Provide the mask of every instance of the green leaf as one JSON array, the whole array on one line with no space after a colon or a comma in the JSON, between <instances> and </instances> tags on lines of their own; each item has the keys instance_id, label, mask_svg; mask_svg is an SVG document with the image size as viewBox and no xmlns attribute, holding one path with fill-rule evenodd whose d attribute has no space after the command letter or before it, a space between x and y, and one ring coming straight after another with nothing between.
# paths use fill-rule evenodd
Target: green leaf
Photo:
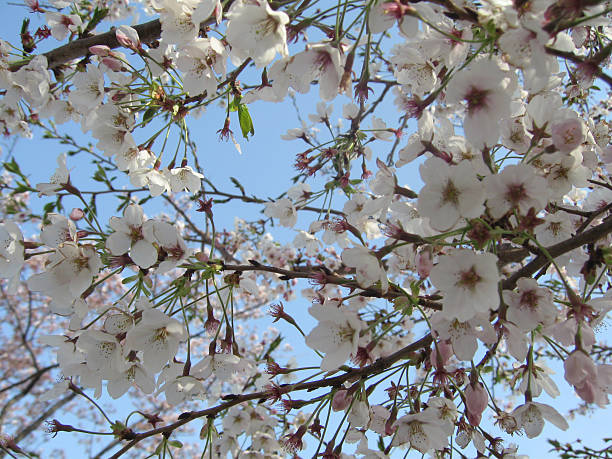
<instances>
[{"instance_id":1,"label":"green leaf","mask_svg":"<svg viewBox=\"0 0 612 459\"><path fill-rule=\"evenodd\" d=\"M160 107L154 106L152 106L146 110L143 116L143 119L142 126L146 125L155 115L158 111Z\"/></svg>"},{"instance_id":2,"label":"green leaf","mask_svg":"<svg viewBox=\"0 0 612 459\"><path fill-rule=\"evenodd\" d=\"M183 444L180 441L176 440L171 440L166 443L169 445L178 448L182 448Z\"/></svg>"},{"instance_id":3,"label":"green leaf","mask_svg":"<svg viewBox=\"0 0 612 459\"><path fill-rule=\"evenodd\" d=\"M119 435L126 430L127 426L120 421L115 421L111 426L112 431L115 435Z\"/></svg>"},{"instance_id":4,"label":"green leaf","mask_svg":"<svg viewBox=\"0 0 612 459\"><path fill-rule=\"evenodd\" d=\"M263 357L264 359L271 355L272 352L281 344L283 337L279 334L270 344L267 351L265 353Z\"/></svg>"},{"instance_id":5,"label":"green leaf","mask_svg":"<svg viewBox=\"0 0 612 459\"><path fill-rule=\"evenodd\" d=\"M229 103L228 110L231 112L237 111L240 104L239 100L241 100L237 98L235 98Z\"/></svg>"},{"instance_id":6,"label":"green leaf","mask_svg":"<svg viewBox=\"0 0 612 459\"><path fill-rule=\"evenodd\" d=\"M254 128L252 119L249 113L248 108L245 104L240 104L238 107L238 115L243 137L248 139L248 134L254 135Z\"/></svg>"},{"instance_id":7,"label":"green leaf","mask_svg":"<svg viewBox=\"0 0 612 459\"><path fill-rule=\"evenodd\" d=\"M89 22L86 27L83 31L83 36L94 30L97 25L108 15L110 9L104 8L98 8L96 7L93 14L92 18Z\"/></svg>"},{"instance_id":8,"label":"green leaf","mask_svg":"<svg viewBox=\"0 0 612 459\"><path fill-rule=\"evenodd\" d=\"M152 199L152 196L150 195L140 200L139 201L139 205L142 205L151 199Z\"/></svg>"},{"instance_id":9,"label":"green leaf","mask_svg":"<svg viewBox=\"0 0 612 459\"><path fill-rule=\"evenodd\" d=\"M3 165L6 170L12 173L14 173L20 176L22 176L19 166L16 162L14 158L9 162L4 162Z\"/></svg>"}]
</instances>

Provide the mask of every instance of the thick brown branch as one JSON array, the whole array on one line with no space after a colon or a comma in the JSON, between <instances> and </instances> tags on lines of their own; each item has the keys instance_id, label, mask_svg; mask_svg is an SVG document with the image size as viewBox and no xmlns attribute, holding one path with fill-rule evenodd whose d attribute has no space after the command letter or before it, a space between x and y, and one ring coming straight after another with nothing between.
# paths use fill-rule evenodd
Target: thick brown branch
<instances>
[{"instance_id":1,"label":"thick brown branch","mask_svg":"<svg viewBox=\"0 0 612 459\"><path fill-rule=\"evenodd\" d=\"M604 237L612 232L612 216L609 216L600 224L571 238L554 245L547 248L548 253L554 259L562 255L586 244L592 243ZM510 277L502 282L503 289L511 290L515 287L518 280L523 277L530 277L547 264L550 260L543 254L538 256L524 266Z\"/></svg>"},{"instance_id":2,"label":"thick brown branch","mask_svg":"<svg viewBox=\"0 0 612 459\"><path fill-rule=\"evenodd\" d=\"M72 60L84 57L89 54L89 48L95 45L105 45L113 49L121 46L117 40L114 27L108 32L76 40L53 50L43 54L47 58L48 66L50 70L58 68ZM132 26L137 31L141 41L145 43L149 43L161 37L161 22L157 19L146 23ZM25 64L21 62L11 66L12 72L17 70Z\"/></svg>"}]
</instances>

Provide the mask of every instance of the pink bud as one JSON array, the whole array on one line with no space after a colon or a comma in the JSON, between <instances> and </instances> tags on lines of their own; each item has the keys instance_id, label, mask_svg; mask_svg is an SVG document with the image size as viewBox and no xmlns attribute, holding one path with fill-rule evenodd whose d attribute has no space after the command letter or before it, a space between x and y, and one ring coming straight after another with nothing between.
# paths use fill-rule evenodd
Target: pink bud
<instances>
[{"instance_id":1,"label":"pink bud","mask_svg":"<svg viewBox=\"0 0 612 459\"><path fill-rule=\"evenodd\" d=\"M80 220L84 217L84 213L82 209L78 208L73 208L69 216L71 220L75 221L79 221Z\"/></svg>"},{"instance_id":2,"label":"pink bud","mask_svg":"<svg viewBox=\"0 0 612 459\"><path fill-rule=\"evenodd\" d=\"M469 422L472 426L478 426L482 418L482 414L487 407L488 395L482 383L478 382L473 387L470 383L466 388L465 393L466 414Z\"/></svg>"},{"instance_id":3,"label":"pink bud","mask_svg":"<svg viewBox=\"0 0 612 459\"><path fill-rule=\"evenodd\" d=\"M101 57L105 57L109 55L111 51L111 50L108 46L104 45L94 45L89 48L89 52L97 56Z\"/></svg>"},{"instance_id":4,"label":"pink bud","mask_svg":"<svg viewBox=\"0 0 612 459\"><path fill-rule=\"evenodd\" d=\"M122 62L112 57L105 57L101 59L101 62L109 68L114 71L121 71L122 67Z\"/></svg>"},{"instance_id":5,"label":"pink bud","mask_svg":"<svg viewBox=\"0 0 612 459\"><path fill-rule=\"evenodd\" d=\"M116 30L115 34L118 41L123 47L137 51L140 46L140 42L138 34L136 30L131 27L124 25L120 25Z\"/></svg>"},{"instance_id":6,"label":"pink bud","mask_svg":"<svg viewBox=\"0 0 612 459\"><path fill-rule=\"evenodd\" d=\"M334 396L332 402L332 409L335 411L343 411L350 406L351 401L353 397L349 395L347 390L339 390Z\"/></svg>"},{"instance_id":7,"label":"pink bud","mask_svg":"<svg viewBox=\"0 0 612 459\"><path fill-rule=\"evenodd\" d=\"M417 270L419 275L422 280L428 277L433 266L433 261L432 256L431 249L426 249L419 252L416 259Z\"/></svg>"}]
</instances>

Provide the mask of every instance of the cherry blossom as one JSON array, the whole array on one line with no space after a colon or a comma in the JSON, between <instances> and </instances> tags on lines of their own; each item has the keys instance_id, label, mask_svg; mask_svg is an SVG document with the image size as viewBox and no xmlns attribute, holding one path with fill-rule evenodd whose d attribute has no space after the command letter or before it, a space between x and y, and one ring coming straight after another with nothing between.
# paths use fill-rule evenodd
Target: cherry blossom
<instances>
[{"instance_id":1,"label":"cherry blossom","mask_svg":"<svg viewBox=\"0 0 612 459\"><path fill-rule=\"evenodd\" d=\"M431 157L420 168L421 176L426 184L419 193L418 208L420 214L429 218L433 227L441 229L448 229L453 227L461 217L466 218L474 218L480 216L484 209L485 196L483 186L476 178L476 174L467 162L463 161L456 166L451 166L439 158Z\"/></svg>"},{"instance_id":2,"label":"cherry blossom","mask_svg":"<svg viewBox=\"0 0 612 459\"><path fill-rule=\"evenodd\" d=\"M153 228L154 222L150 220L145 220L144 214L142 208L135 204L130 204L124 209L124 218L112 217L109 224L114 231L106 241L106 246L114 256L125 254L129 251L131 259L139 266L144 269L148 268L157 262L158 256L157 250L153 244L155 240L153 233Z\"/></svg>"},{"instance_id":3,"label":"cherry blossom","mask_svg":"<svg viewBox=\"0 0 612 459\"><path fill-rule=\"evenodd\" d=\"M24 263L24 257L23 236L19 228L15 223L10 222L0 223L0 278L9 279L12 287L13 288Z\"/></svg>"},{"instance_id":4,"label":"cherry blossom","mask_svg":"<svg viewBox=\"0 0 612 459\"><path fill-rule=\"evenodd\" d=\"M264 212L267 216L279 219L279 223L283 226L292 227L296 224L297 218L296 210L290 199L286 198L282 198L282 199L266 205Z\"/></svg>"},{"instance_id":5,"label":"cherry blossom","mask_svg":"<svg viewBox=\"0 0 612 459\"><path fill-rule=\"evenodd\" d=\"M456 76L449 85L447 96L447 101L457 103L465 101L467 113L463 124L467 140L477 148L485 146L493 146L498 140L500 133L498 120L509 117L510 98L509 89L509 77L494 60L481 59Z\"/></svg>"},{"instance_id":6,"label":"cherry blossom","mask_svg":"<svg viewBox=\"0 0 612 459\"><path fill-rule=\"evenodd\" d=\"M507 166L498 174L488 176L484 182L487 199L486 204L490 214L495 218L500 218L508 211L514 209L518 210L522 215L526 215L529 209L534 208L537 212L545 207L547 200L548 193L545 180L537 174L533 168L527 165L520 164Z\"/></svg>"},{"instance_id":7,"label":"cherry blossom","mask_svg":"<svg viewBox=\"0 0 612 459\"><path fill-rule=\"evenodd\" d=\"M107 1L95 7L61 0L27 1L15 44L0 39L0 125L7 139L0 177L0 307L3 385L0 389L1 447L8 452L41 456L41 422L49 417L48 430L71 442L77 432L97 458L112 450L116 457L144 450L146 455L278 457L301 450L330 459L396 457L400 448L437 456L471 443L481 456L519 457L548 421L563 430L587 408L608 407L612 380L604 329L611 309L610 138L609 12L604 4L491 1L481 2L359 2L344 0L330 8L320 2L291 2L195 0ZM61 149L54 174L43 184L31 151L17 137L55 142ZM233 143L243 156L236 156L202 136L206 131ZM279 173L270 181L243 167L250 161ZM561 412L541 402L548 396L574 402ZM561 455L583 454L565 440L553 444ZM251 151L279 137L291 141L265 152ZM518 447L499 434L524 435ZM267 118L270 101L279 104Z\"/></svg>"},{"instance_id":8,"label":"cherry blossom","mask_svg":"<svg viewBox=\"0 0 612 459\"><path fill-rule=\"evenodd\" d=\"M512 412L512 416L516 419L518 429L523 429L528 438L533 438L537 436L541 433L544 426L545 420L549 421L561 430L567 430L569 426L565 418L552 407L548 405L536 402L528 402L519 406Z\"/></svg>"},{"instance_id":9,"label":"cherry blossom","mask_svg":"<svg viewBox=\"0 0 612 459\"><path fill-rule=\"evenodd\" d=\"M50 28L52 36L57 40L62 41L66 38L69 33L77 33L83 25L80 17L76 14L64 15L60 13L48 12L45 15L46 21Z\"/></svg>"},{"instance_id":10,"label":"cherry blossom","mask_svg":"<svg viewBox=\"0 0 612 459\"><path fill-rule=\"evenodd\" d=\"M388 281L386 272L382 267L378 258L373 255L366 247L354 247L345 249L342 253L342 260L345 265L356 268L357 281L361 287L368 287L380 281L381 291L386 292L388 288Z\"/></svg>"},{"instance_id":11,"label":"cherry blossom","mask_svg":"<svg viewBox=\"0 0 612 459\"><path fill-rule=\"evenodd\" d=\"M397 431L392 443L399 445L407 443L412 447L424 454L430 451L443 449L447 444L447 438L444 432L442 425L432 409L427 409L418 413L405 415L399 418L395 424Z\"/></svg>"},{"instance_id":12,"label":"cherry blossom","mask_svg":"<svg viewBox=\"0 0 612 459\"><path fill-rule=\"evenodd\" d=\"M342 306L337 306L332 301L323 305L314 304L309 309L309 313L319 321L318 325L308 334L305 341L308 346L326 354L321 363L321 369L325 371L335 370L343 364L351 355L356 355L359 335L363 325L355 313Z\"/></svg>"},{"instance_id":13,"label":"cherry blossom","mask_svg":"<svg viewBox=\"0 0 612 459\"><path fill-rule=\"evenodd\" d=\"M58 166L54 173L50 179L50 183L40 183L35 186L38 191L40 196L45 195L47 196L55 194L70 182L70 176L66 164L66 154L62 154L57 157L57 162Z\"/></svg>"},{"instance_id":14,"label":"cherry blossom","mask_svg":"<svg viewBox=\"0 0 612 459\"><path fill-rule=\"evenodd\" d=\"M232 48L231 57L239 63L247 57L251 57L258 67L262 67L271 63L278 51L281 56L286 56L288 52L286 40L287 36L285 26L290 20L286 13L272 9L266 0L255 3L251 3L241 0L233 3L227 14L229 20L227 26L227 40Z\"/></svg>"},{"instance_id":15,"label":"cherry blossom","mask_svg":"<svg viewBox=\"0 0 612 459\"><path fill-rule=\"evenodd\" d=\"M170 187L172 192L179 192L187 190L194 194L200 191L201 187L201 179L205 176L195 171L190 166L183 166L185 167L171 169L168 176Z\"/></svg>"},{"instance_id":16,"label":"cherry blossom","mask_svg":"<svg viewBox=\"0 0 612 459\"><path fill-rule=\"evenodd\" d=\"M460 321L468 321L480 313L487 313L491 310L496 310L499 305L499 295L497 291L497 284L499 277L496 263L497 259L495 255L488 253L479 254L465 249L459 249L446 256L441 257L438 263L431 271L430 278L433 284L444 293L443 311L448 318L454 318Z\"/></svg>"},{"instance_id":17,"label":"cherry blossom","mask_svg":"<svg viewBox=\"0 0 612 459\"><path fill-rule=\"evenodd\" d=\"M186 338L186 333L184 327L179 321L168 316L162 312L156 309L145 309L142 314L142 321L127 333L125 348L143 352L143 366L147 371L156 372L160 370L164 365L176 355L178 349L179 343Z\"/></svg>"},{"instance_id":18,"label":"cherry blossom","mask_svg":"<svg viewBox=\"0 0 612 459\"><path fill-rule=\"evenodd\" d=\"M225 49L221 42L215 38L206 38L198 39L188 44L182 48L180 55L177 61L177 66L183 73L183 86L186 91L192 95L197 95L206 92L208 97L214 97L217 87L217 79L215 72L223 78L226 72L226 64L227 54Z\"/></svg>"},{"instance_id":19,"label":"cherry blossom","mask_svg":"<svg viewBox=\"0 0 612 459\"><path fill-rule=\"evenodd\" d=\"M100 270L102 266L99 256L92 245L79 246L76 242L68 241L61 244L49 257L45 272L31 276L28 281L28 286L31 290L42 292L51 297L56 301L70 304L78 297L85 292L92 283L94 277Z\"/></svg>"}]
</instances>

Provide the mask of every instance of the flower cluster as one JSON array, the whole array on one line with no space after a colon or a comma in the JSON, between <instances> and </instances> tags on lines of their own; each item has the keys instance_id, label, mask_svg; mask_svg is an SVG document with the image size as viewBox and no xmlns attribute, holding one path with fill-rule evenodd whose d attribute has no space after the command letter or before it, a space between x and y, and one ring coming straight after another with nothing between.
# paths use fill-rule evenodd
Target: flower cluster
<instances>
[{"instance_id":1,"label":"flower cluster","mask_svg":"<svg viewBox=\"0 0 612 459\"><path fill-rule=\"evenodd\" d=\"M293 456L306 447L327 458L391 458L398 447L445 457L457 446L500 457L516 457L517 447L502 444L499 433L539 437L546 422L567 431L571 417L540 401L543 394L559 398L563 376L584 406L608 407L612 387L612 367L603 330L612 305L612 210L610 97L600 86L610 85L610 10L603 2L397 2L344 0L331 8L317 0L304 2L189 0L104 1L99 3L25 0L40 26L31 34L29 20L22 23L19 46L0 40L0 124L5 135L56 139L64 149L48 182L30 183L31 170L22 170L20 153L10 152L0 179L0 318L4 323L2 370L7 380L0 393L0 418L14 436L0 439L2 450L23 454L19 441L38 427L25 419L71 412L98 425L80 428L51 420L50 431L114 435L120 455L138 445L161 457L181 447L180 457L278 457L281 448ZM263 102L292 102L300 123L280 137L303 148L295 154L295 174L264 184L266 199L245 189L234 172L230 180L237 190L226 190L212 168L212 149L201 137L202 126L221 120L220 140L259 139ZM124 19L138 10L159 20L97 32L106 19ZM139 409L114 422L99 399L105 394ZM198 439L185 446L172 435L199 418L205 419ZM92 141L85 145L62 128L76 123ZM43 40L68 43L43 55L36 49ZM239 205L257 206L260 213L247 222ZM547 364L557 360L564 373L556 379ZM224 171L236 168L224 155ZM409 186L419 174L421 189ZM287 122L275 114L274 126Z\"/></svg>"}]
</instances>

